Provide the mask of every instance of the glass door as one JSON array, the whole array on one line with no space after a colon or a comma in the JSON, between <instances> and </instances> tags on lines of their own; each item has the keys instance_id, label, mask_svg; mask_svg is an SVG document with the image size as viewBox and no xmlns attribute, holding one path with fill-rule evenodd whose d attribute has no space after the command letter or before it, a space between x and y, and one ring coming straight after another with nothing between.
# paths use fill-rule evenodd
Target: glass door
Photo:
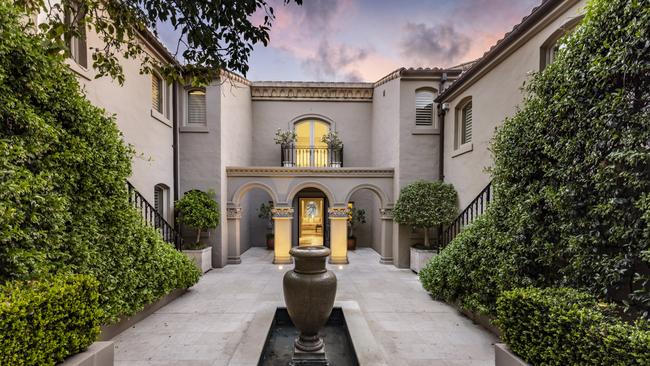
<instances>
[{"instance_id":1,"label":"glass door","mask_svg":"<svg viewBox=\"0 0 650 366\"><path fill-rule=\"evenodd\" d=\"M321 138L329 132L329 125L324 122L316 120L307 120L295 124L296 142L296 166L301 167L323 167L328 166L328 148L326 143L321 142Z\"/></svg>"},{"instance_id":2,"label":"glass door","mask_svg":"<svg viewBox=\"0 0 650 366\"><path fill-rule=\"evenodd\" d=\"M324 241L324 233L325 229L324 224L324 198L299 198L299 246L319 245L323 245Z\"/></svg>"}]
</instances>

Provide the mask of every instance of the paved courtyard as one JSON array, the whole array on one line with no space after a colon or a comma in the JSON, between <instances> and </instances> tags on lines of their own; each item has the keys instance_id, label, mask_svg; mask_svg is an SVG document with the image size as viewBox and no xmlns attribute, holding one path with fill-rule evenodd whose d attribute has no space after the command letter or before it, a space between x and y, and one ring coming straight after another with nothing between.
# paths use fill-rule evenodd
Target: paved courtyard
<instances>
[{"instance_id":1,"label":"paved courtyard","mask_svg":"<svg viewBox=\"0 0 650 366\"><path fill-rule=\"evenodd\" d=\"M153 366L181 365L196 366L227 366L254 315L257 304L267 301L283 301L282 276L292 265L280 267L271 263L273 252L260 248L252 248L242 255L242 263L210 271L183 296L164 307L115 338L116 365ZM493 345L495 337L444 303L433 301L422 288L416 275L409 270L401 270L389 265L379 264L379 257L373 250L363 248L349 254L350 265L330 267L338 277L337 301L352 300L358 303L389 365L422 366L494 365Z\"/></svg>"}]
</instances>

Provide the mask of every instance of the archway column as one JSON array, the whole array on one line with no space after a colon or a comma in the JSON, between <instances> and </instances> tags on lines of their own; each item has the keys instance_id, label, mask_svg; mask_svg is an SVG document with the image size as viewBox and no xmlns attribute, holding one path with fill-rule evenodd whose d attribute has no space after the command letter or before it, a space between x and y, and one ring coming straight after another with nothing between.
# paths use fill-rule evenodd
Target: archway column
<instances>
[{"instance_id":1,"label":"archway column","mask_svg":"<svg viewBox=\"0 0 650 366\"><path fill-rule=\"evenodd\" d=\"M242 213L241 207L227 207L226 212L227 216L228 234L228 251L227 264L241 264L241 247L240 224Z\"/></svg>"},{"instance_id":2,"label":"archway column","mask_svg":"<svg viewBox=\"0 0 650 366\"><path fill-rule=\"evenodd\" d=\"M393 229L393 208L380 208L379 210L381 222L380 225L380 263L385 264L393 264L393 242L392 244L393 237L392 233Z\"/></svg>"},{"instance_id":3,"label":"archway column","mask_svg":"<svg viewBox=\"0 0 650 366\"><path fill-rule=\"evenodd\" d=\"M292 224L294 212L293 207L274 207L272 210L272 217L274 221L274 257L273 264L288 264L293 262L289 253L292 246Z\"/></svg>"},{"instance_id":4,"label":"archway column","mask_svg":"<svg viewBox=\"0 0 650 366\"><path fill-rule=\"evenodd\" d=\"M330 246L331 252L330 259L330 263L335 264L347 264L349 263L347 255L347 241L348 237L347 232L347 227L349 211L347 207L332 207L328 209L328 215L330 222Z\"/></svg>"}]
</instances>

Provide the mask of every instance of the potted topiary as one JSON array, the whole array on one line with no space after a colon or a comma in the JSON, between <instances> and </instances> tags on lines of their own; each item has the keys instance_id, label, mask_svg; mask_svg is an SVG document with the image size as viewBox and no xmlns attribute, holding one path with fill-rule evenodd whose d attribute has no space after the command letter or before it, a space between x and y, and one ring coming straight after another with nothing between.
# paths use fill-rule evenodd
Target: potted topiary
<instances>
[{"instance_id":1,"label":"potted topiary","mask_svg":"<svg viewBox=\"0 0 650 366\"><path fill-rule=\"evenodd\" d=\"M220 219L220 212L218 203L214 199L215 195L213 190L206 192L198 190L190 190L184 194L182 198L176 202L175 206L179 214L179 222L187 226L196 230L196 241L184 244L183 252L191 258L195 263L204 273L211 269L212 248L201 242L201 233L217 227Z\"/></svg>"},{"instance_id":2,"label":"potted topiary","mask_svg":"<svg viewBox=\"0 0 650 366\"><path fill-rule=\"evenodd\" d=\"M274 142L277 144L281 145L282 163L282 167L290 167L294 164L292 155L293 151L293 146L296 140L297 136L294 130L287 130L277 129L275 133Z\"/></svg>"},{"instance_id":3,"label":"potted topiary","mask_svg":"<svg viewBox=\"0 0 650 366\"><path fill-rule=\"evenodd\" d=\"M330 131L326 134L321 137L321 142L327 144L329 150L330 158L330 167L341 167L342 164L341 159L341 149L343 145L342 141L339 137L337 131Z\"/></svg>"},{"instance_id":4,"label":"potted topiary","mask_svg":"<svg viewBox=\"0 0 650 366\"><path fill-rule=\"evenodd\" d=\"M400 224L423 229L424 233L424 243L411 246L411 259L410 268L417 273L437 253L437 249L433 248L429 239L429 229L440 225L449 224L457 216L457 194L452 185L437 181L425 181L421 180L410 184L402 189L393 211L394 220Z\"/></svg>"},{"instance_id":5,"label":"potted topiary","mask_svg":"<svg viewBox=\"0 0 650 366\"><path fill-rule=\"evenodd\" d=\"M272 217L272 210L273 206L272 202L267 203L262 203L259 209L258 218L266 220L267 224L266 243L267 249L274 250L274 229Z\"/></svg>"},{"instance_id":6,"label":"potted topiary","mask_svg":"<svg viewBox=\"0 0 650 366\"><path fill-rule=\"evenodd\" d=\"M348 220L348 239L347 246L348 250L355 250L357 245L357 240L354 234L354 229L360 224L366 224L366 213L364 209L359 209L353 206L350 210Z\"/></svg>"}]
</instances>

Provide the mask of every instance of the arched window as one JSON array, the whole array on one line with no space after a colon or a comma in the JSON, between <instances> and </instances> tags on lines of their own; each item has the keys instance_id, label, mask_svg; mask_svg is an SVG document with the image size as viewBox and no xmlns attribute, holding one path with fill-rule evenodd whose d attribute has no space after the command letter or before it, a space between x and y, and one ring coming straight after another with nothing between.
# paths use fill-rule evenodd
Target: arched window
<instances>
[{"instance_id":1,"label":"arched window","mask_svg":"<svg viewBox=\"0 0 650 366\"><path fill-rule=\"evenodd\" d=\"M571 19L554 32L551 35L542 45L540 49L540 71L553 62L559 50L566 46L561 41L565 35L569 34L576 28L583 18L583 16L578 16L578 17Z\"/></svg>"},{"instance_id":2,"label":"arched window","mask_svg":"<svg viewBox=\"0 0 650 366\"><path fill-rule=\"evenodd\" d=\"M154 186L154 201L153 203L155 211L159 213L164 219L166 219L168 199L168 195L169 189L165 184L158 184Z\"/></svg>"},{"instance_id":3,"label":"arched window","mask_svg":"<svg viewBox=\"0 0 650 366\"><path fill-rule=\"evenodd\" d=\"M456 116L455 141L455 148L457 149L466 144L470 143L472 140L472 122L473 118L472 107L472 97L467 97L460 103L456 109Z\"/></svg>"},{"instance_id":4,"label":"arched window","mask_svg":"<svg viewBox=\"0 0 650 366\"><path fill-rule=\"evenodd\" d=\"M206 95L205 91L201 90L194 89L187 92L187 125L206 125Z\"/></svg>"},{"instance_id":5,"label":"arched window","mask_svg":"<svg viewBox=\"0 0 650 366\"><path fill-rule=\"evenodd\" d=\"M416 126L424 126L429 127L433 126L434 116L433 112L434 108L433 107L434 99L435 95L433 91L428 89L420 89L416 91L415 105L416 113L416 117L415 122Z\"/></svg>"},{"instance_id":6,"label":"arched window","mask_svg":"<svg viewBox=\"0 0 650 366\"><path fill-rule=\"evenodd\" d=\"M327 144L321 141L322 137L328 133L330 129L329 124L323 121L310 119L304 120L295 124L294 128L296 135L296 166L328 166L328 148Z\"/></svg>"}]
</instances>

